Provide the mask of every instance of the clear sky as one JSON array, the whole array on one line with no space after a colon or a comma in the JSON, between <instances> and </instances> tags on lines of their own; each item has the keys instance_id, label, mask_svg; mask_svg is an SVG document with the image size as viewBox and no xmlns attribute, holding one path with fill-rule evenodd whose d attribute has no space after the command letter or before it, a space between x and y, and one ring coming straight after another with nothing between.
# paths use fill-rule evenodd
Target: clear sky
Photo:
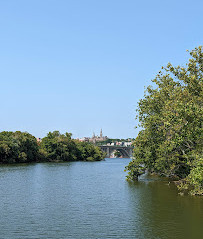
<instances>
[{"instance_id":1,"label":"clear sky","mask_svg":"<svg viewBox=\"0 0 203 239\"><path fill-rule=\"evenodd\" d=\"M135 111L138 100L143 97L144 86L148 86L162 65L166 65L169 61L175 65L185 63L188 58L187 49L191 50L198 46L203 44L203 0L172 0L168 1L158 0L32 0L0 0L0 131L6 130L13 131L20 130L29 132L37 137L44 137L48 131L58 130L62 132L72 132L74 137L91 136L94 130L97 135L102 127L104 134L110 137L128 138L137 136L137 132L134 128L135 124Z\"/></svg>"}]
</instances>

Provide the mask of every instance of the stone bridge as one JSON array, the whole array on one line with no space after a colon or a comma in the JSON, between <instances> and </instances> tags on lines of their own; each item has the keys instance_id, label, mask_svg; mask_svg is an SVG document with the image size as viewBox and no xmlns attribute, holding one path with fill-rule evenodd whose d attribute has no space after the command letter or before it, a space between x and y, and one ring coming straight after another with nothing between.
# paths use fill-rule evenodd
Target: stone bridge
<instances>
[{"instance_id":1,"label":"stone bridge","mask_svg":"<svg viewBox=\"0 0 203 239\"><path fill-rule=\"evenodd\" d=\"M133 147L119 146L112 146L105 145L101 146L98 147L100 147L102 151L106 153L106 157L109 158L110 158L111 154L115 151L119 151L121 153L122 157L127 158L131 158L132 156L133 151Z\"/></svg>"}]
</instances>

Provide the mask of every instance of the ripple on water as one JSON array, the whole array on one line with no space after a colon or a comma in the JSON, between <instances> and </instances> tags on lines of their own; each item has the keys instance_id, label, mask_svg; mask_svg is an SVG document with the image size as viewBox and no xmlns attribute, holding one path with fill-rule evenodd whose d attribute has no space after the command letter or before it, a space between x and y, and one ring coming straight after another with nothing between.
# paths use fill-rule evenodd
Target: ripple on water
<instances>
[{"instance_id":1,"label":"ripple on water","mask_svg":"<svg viewBox=\"0 0 203 239\"><path fill-rule=\"evenodd\" d=\"M131 159L107 159L106 161L96 162L49 163L18 166L0 166L0 239L48 238L53 239L58 238L63 239L96 239L115 238L124 239L128 238L149 239L157 238L166 239L197 238L203 233L201 225L203 222L203 218L201 213L202 207L202 199L189 197L180 197L177 193L175 187L169 185L164 181L157 180L157 178L147 178L146 176L136 183L130 183L126 182L124 168Z\"/></svg>"}]
</instances>

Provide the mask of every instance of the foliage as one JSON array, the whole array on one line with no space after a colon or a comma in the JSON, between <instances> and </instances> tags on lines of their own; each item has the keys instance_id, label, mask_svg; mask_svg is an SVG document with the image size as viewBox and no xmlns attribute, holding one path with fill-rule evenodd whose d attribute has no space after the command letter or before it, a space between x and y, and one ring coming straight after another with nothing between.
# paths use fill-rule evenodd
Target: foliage
<instances>
[{"instance_id":1,"label":"foliage","mask_svg":"<svg viewBox=\"0 0 203 239\"><path fill-rule=\"evenodd\" d=\"M104 159L105 155L99 147L95 146L92 144L86 142L82 142L76 141L77 145L78 153L78 159L84 161L99 161L103 159Z\"/></svg>"},{"instance_id":2,"label":"foliage","mask_svg":"<svg viewBox=\"0 0 203 239\"><path fill-rule=\"evenodd\" d=\"M95 144L99 146L100 145L107 145L108 143L112 144L111 143L121 142L125 142L134 141L134 138L122 139L115 139L109 138L103 141L99 141L95 143Z\"/></svg>"},{"instance_id":3,"label":"foliage","mask_svg":"<svg viewBox=\"0 0 203 239\"><path fill-rule=\"evenodd\" d=\"M188 189L193 194L202 194L203 179L202 152L202 120L203 68L203 58L202 47L199 47L190 52L191 58L185 67L178 66L174 68L170 63L158 73L156 77L153 81L158 88L148 86L144 98L139 101L138 106L138 119L142 128L134 142L134 159L126 168L129 172L128 179L136 179L147 170L148 172L179 179L179 189Z\"/></svg>"},{"instance_id":4,"label":"foliage","mask_svg":"<svg viewBox=\"0 0 203 239\"><path fill-rule=\"evenodd\" d=\"M45 136L39 144L35 137L28 133L24 133L19 131L15 132L7 132L5 131L0 133L0 163L20 163L35 162L58 161L74 161L78 160L85 161L98 161L104 159L105 155L101 150L101 149L91 144L71 139L71 133L60 134L60 131L49 132L46 137Z\"/></svg>"},{"instance_id":5,"label":"foliage","mask_svg":"<svg viewBox=\"0 0 203 239\"><path fill-rule=\"evenodd\" d=\"M59 131L55 131L53 132L49 132L46 137L43 138L41 143L40 144L40 151L43 155L44 152L44 158L45 158L49 161L73 161L77 160L77 150L75 142L71 139L71 134L68 133L62 134L61 135Z\"/></svg>"},{"instance_id":6,"label":"foliage","mask_svg":"<svg viewBox=\"0 0 203 239\"><path fill-rule=\"evenodd\" d=\"M21 131L11 132L7 132L5 131L0 133L0 163L15 163L36 162L38 158L38 155L39 151L37 141L35 137L28 133L20 132Z\"/></svg>"},{"instance_id":7,"label":"foliage","mask_svg":"<svg viewBox=\"0 0 203 239\"><path fill-rule=\"evenodd\" d=\"M63 161L74 161L78 160L85 161L98 161L103 159L105 155L103 153L100 148L97 147L91 144L84 142L80 142L76 140L71 139L71 134L69 133L62 134L61 135L59 131L54 131L53 133L49 132L47 136L48 137L43 138L41 143L40 145L40 149L43 150L44 154L44 158L47 158L48 161L54 161L58 160Z\"/></svg>"},{"instance_id":8,"label":"foliage","mask_svg":"<svg viewBox=\"0 0 203 239\"><path fill-rule=\"evenodd\" d=\"M120 152L121 151L116 150L115 154L114 152L115 157L119 158L120 157L122 156Z\"/></svg>"}]
</instances>

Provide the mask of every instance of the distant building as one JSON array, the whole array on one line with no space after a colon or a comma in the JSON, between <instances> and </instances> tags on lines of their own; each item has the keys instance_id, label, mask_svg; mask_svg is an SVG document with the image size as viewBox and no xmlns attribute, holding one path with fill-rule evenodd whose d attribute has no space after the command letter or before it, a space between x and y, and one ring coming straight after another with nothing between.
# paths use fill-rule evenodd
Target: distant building
<instances>
[{"instance_id":1,"label":"distant building","mask_svg":"<svg viewBox=\"0 0 203 239\"><path fill-rule=\"evenodd\" d=\"M103 136L103 133L101 128L100 135L99 136L95 136L95 134L94 132L92 138L89 139L89 141L94 143L104 141L108 139L108 137L107 136Z\"/></svg>"},{"instance_id":2,"label":"distant building","mask_svg":"<svg viewBox=\"0 0 203 239\"><path fill-rule=\"evenodd\" d=\"M80 138L79 141L82 142L89 142L89 137L82 137L84 138Z\"/></svg>"},{"instance_id":3,"label":"distant building","mask_svg":"<svg viewBox=\"0 0 203 239\"><path fill-rule=\"evenodd\" d=\"M127 147L132 145L132 142L124 142L124 146L126 146Z\"/></svg>"},{"instance_id":4,"label":"distant building","mask_svg":"<svg viewBox=\"0 0 203 239\"><path fill-rule=\"evenodd\" d=\"M92 137L84 137L76 140L78 140L82 142L88 142L95 143L104 141L108 141L106 143L106 145L111 146L120 146L127 147L132 146L133 140L135 140L131 138L123 139L117 139L119 140L114 139L110 139L106 136L103 136L102 128L99 135L95 135L94 131Z\"/></svg>"},{"instance_id":5,"label":"distant building","mask_svg":"<svg viewBox=\"0 0 203 239\"><path fill-rule=\"evenodd\" d=\"M93 135L90 139L90 137L84 137L79 139L79 141L84 142L90 142L94 143L104 141L108 139L108 137L107 136L103 136L103 133L101 128L100 135L98 136L99 135L96 136L94 132Z\"/></svg>"}]
</instances>

